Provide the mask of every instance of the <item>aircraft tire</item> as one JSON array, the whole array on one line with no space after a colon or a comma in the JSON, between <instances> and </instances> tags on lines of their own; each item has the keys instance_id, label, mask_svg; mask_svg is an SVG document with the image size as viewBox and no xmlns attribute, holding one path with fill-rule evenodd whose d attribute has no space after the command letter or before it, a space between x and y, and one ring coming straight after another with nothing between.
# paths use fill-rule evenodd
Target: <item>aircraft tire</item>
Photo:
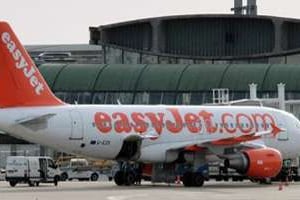
<instances>
[{"instance_id":1,"label":"aircraft tire","mask_svg":"<svg viewBox=\"0 0 300 200\"><path fill-rule=\"evenodd\" d=\"M198 187L202 187L204 183L204 176L203 178L202 174L198 173L194 173L192 177L193 177L193 186Z\"/></svg>"},{"instance_id":2,"label":"aircraft tire","mask_svg":"<svg viewBox=\"0 0 300 200\"><path fill-rule=\"evenodd\" d=\"M15 181L9 181L9 183L11 187L15 187L17 184L17 182Z\"/></svg>"},{"instance_id":3,"label":"aircraft tire","mask_svg":"<svg viewBox=\"0 0 300 200\"><path fill-rule=\"evenodd\" d=\"M34 182L30 181L28 183L29 187L34 187L35 186Z\"/></svg>"},{"instance_id":4,"label":"aircraft tire","mask_svg":"<svg viewBox=\"0 0 300 200\"><path fill-rule=\"evenodd\" d=\"M125 185L129 186L134 184L135 182L135 176L132 172L129 172L125 173L125 177L124 175L125 181Z\"/></svg>"},{"instance_id":5,"label":"aircraft tire","mask_svg":"<svg viewBox=\"0 0 300 200\"><path fill-rule=\"evenodd\" d=\"M99 177L97 173L93 173L90 178L91 181L97 181Z\"/></svg>"},{"instance_id":6,"label":"aircraft tire","mask_svg":"<svg viewBox=\"0 0 300 200\"><path fill-rule=\"evenodd\" d=\"M66 173L62 173L60 177L60 180L63 181L67 181L68 179L68 174Z\"/></svg>"},{"instance_id":7,"label":"aircraft tire","mask_svg":"<svg viewBox=\"0 0 300 200\"><path fill-rule=\"evenodd\" d=\"M189 172L186 172L183 176L182 181L184 186L187 187L191 187L193 184L192 177L193 173Z\"/></svg>"},{"instance_id":8,"label":"aircraft tire","mask_svg":"<svg viewBox=\"0 0 300 200\"><path fill-rule=\"evenodd\" d=\"M116 185L121 186L125 184L124 176L125 178L124 174L125 175L123 171L117 171L114 177L114 181Z\"/></svg>"}]
</instances>

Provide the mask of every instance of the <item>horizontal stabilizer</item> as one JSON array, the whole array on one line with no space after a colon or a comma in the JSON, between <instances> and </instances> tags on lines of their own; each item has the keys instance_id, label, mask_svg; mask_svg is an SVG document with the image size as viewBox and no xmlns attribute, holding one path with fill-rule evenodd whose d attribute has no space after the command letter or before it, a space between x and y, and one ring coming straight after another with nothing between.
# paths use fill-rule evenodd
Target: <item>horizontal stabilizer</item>
<instances>
[{"instance_id":1,"label":"horizontal stabilizer","mask_svg":"<svg viewBox=\"0 0 300 200\"><path fill-rule=\"evenodd\" d=\"M55 114L49 113L51 114L47 114L39 116L27 117L22 119L16 120L16 123L19 125L21 125L34 131L42 130L47 128L48 120L54 116L57 114Z\"/></svg>"}]
</instances>

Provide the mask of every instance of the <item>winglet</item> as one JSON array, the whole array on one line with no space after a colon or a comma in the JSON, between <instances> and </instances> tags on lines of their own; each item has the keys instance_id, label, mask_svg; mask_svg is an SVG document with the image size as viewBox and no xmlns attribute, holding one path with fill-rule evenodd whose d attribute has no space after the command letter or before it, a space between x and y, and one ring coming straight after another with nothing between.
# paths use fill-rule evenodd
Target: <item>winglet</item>
<instances>
[{"instance_id":1,"label":"winglet","mask_svg":"<svg viewBox=\"0 0 300 200\"><path fill-rule=\"evenodd\" d=\"M20 42L11 28L8 23L0 21L0 107L4 108L9 107L34 106L40 106L63 105L64 103L56 97L51 91L46 82L40 73L32 60L25 49Z\"/></svg>"}]
</instances>

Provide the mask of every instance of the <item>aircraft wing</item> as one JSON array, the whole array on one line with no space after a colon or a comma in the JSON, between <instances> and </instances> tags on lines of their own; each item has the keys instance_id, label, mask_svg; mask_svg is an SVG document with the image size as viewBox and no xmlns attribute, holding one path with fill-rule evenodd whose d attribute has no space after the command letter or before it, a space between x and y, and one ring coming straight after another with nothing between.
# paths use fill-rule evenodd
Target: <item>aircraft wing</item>
<instances>
[{"instance_id":1,"label":"aircraft wing","mask_svg":"<svg viewBox=\"0 0 300 200\"><path fill-rule=\"evenodd\" d=\"M256 132L239 136L235 136L219 139L208 140L179 142L168 144L169 148L165 150L170 151L174 150L195 151L200 151L207 150L207 149L216 154L220 155L224 153L224 149L232 147L235 147L251 149L262 148L266 147L263 141L261 140L263 136L268 135L270 135L274 137L284 130L279 128L275 125L272 124L270 130Z\"/></svg>"},{"instance_id":2,"label":"aircraft wing","mask_svg":"<svg viewBox=\"0 0 300 200\"><path fill-rule=\"evenodd\" d=\"M283 131L282 129L278 128L275 124L271 124L271 129L269 130L264 131L256 132L235 137L231 137L212 141L208 142L212 145L221 145L223 146L240 144L241 143L255 140L260 139L265 135L271 135L274 137L276 137L276 135Z\"/></svg>"}]
</instances>

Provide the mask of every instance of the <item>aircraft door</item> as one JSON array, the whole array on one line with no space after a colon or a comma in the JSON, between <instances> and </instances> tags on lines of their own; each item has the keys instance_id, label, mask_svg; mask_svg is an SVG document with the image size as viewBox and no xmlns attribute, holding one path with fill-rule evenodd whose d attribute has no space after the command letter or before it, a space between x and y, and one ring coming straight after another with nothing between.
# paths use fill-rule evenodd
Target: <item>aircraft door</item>
<instances>
[{"instance_id":1,"label":"aircraft door","mask_svg":"<svg viewBox=\"0 0 300 200\"><path fill-rule=\"evenodd\" d=\"M76 111L72 111L70 112L71 120L71 134L69 138L71 140L82 140L83 138L83 122L82 117L80 113Z\"/></svg>"}]
</instances>

